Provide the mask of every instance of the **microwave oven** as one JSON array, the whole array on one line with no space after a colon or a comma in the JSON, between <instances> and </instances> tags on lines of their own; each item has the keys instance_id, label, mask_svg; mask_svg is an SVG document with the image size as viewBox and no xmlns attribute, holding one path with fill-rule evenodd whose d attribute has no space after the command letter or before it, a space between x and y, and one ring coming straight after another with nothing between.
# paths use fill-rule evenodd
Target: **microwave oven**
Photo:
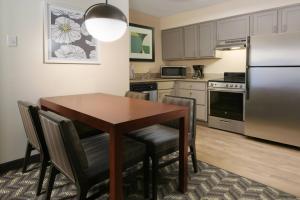
<instances>
[{"instance_id":1,"label":"microwave oven","mask_svg":"<svg viewBox=\"0 0 300 200\"><path fill-rule=\"evenodd\" d=\"M161 78L186 78L187 74L187 67L185 66L161 66Z\"/></svg>"}]
</instances>

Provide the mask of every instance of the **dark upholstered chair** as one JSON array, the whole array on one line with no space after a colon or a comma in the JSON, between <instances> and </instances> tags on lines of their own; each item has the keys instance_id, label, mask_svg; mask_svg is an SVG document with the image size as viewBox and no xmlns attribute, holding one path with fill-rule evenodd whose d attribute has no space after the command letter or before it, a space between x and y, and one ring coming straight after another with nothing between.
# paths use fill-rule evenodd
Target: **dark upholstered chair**
<instances>
[{"instance_id":1,"label":"dark upholstered chair","mask_svg":"<svg viewBox=\"0 0 300 200\"><path fill-rule=\"evenodd\" d=\"M159 160L161 157L172 153L178 151L179 147L179 120L174 121L163 124L150 126L136 131L134 131L128 134L129 137L141 142L145 143L147 146L147 151L148 151L152 161L152 191L153 199L157 199L157 175L159 167L163 167L174 162L178 160L178 157L167 161L159 165ZM176 105L185 106L189 107L189 121L190 119L189 128L189 144L190 150L189 155L191 155L193 163L194 173L198 172L196 153L195 145L196 129L196 100L192 98L188 98L171 96L164 96L163 103Z\"/></svg>"},{"instance_id":2,"label":"dark upholstered chair","mask_svg":"<svg viewBox=\"0 0 300 200\"><path fill-rule=\"evenodd\" d=\"M20 101L18 101L18 105L20 113L24 127L27 138L27 147L24 160L23 169L23 173L27 171L26 170L30 157L31 153L33 150L37 150L40 154L41 165L40 166L40 172L36 194L38 195L41 193L43 181L45 176L46 170L48 164L49 158L49 156L41 126L38 113L39 107L35 105L26 102Z\"/></svg>"},{"instance_id":3,"label":"dark upholstered chair","mask_svg":"<svg viewBox=\"0 0 300 200\"><path fill-rule=\"evenodd\" d=\"M127 91L125 95L125 97L127 97L137 99L145 100L149 100L149 95L148 93L136 92L131 91Z\"/></svg>"},{"instance_id":4,"label":"dark upholstered chair","mask_svg":"<svg viewBox=\"0 0 300 200\"><path fill-rule=\"evenodd\" d=\"M65 175L68 179L76 185L78 189L78 195L79 199L86 199L87 193L90 188L96 184L109 178L109 135L105 133L81 140L79 138L73 123L68 119L51 112L40 111L40 118L46 143L48 148L51 161L51 168L46 199L50 199L53 186L57 173L60 172ZM148 194L148 164L149 160L145 154L146 150L145 145L134 140L124 137L124 169L144 160L145 196Z\"/></svg>"},{"instance_id":5,"label":"dark upholstered chair","mask_svg":"<svg viewBox=\"0 0 300 200\"><path fill-rule=\"evenodd\" d=\"M78 121L73 121L73 123L76 129L80 139L82 139L93 136L103 133L103 131L98 130L84 124Z\"/></svg>"},{"instance_id":6,"label":"dark upholstered chair","mask_svg":"<svg viewBox=\"0 0 300 200\"><path fill-rule=\"evenodd\" d=\"M23 173L25 173L30 159L31 153L33 150L37 150L40 154L40 159L41 163L40 168L40 172L38 184L36 192L37 195L40 195L42 188L42 186L45 175L49 160L50 160L43 132L40 121L38 111L41 109L36 105L30 103L22 101L18 101L18 105L21 117L24 127L27 138L27 146L24 160L23 169ZM79 122L74 123L80 138L86 138L101 133L101 131L94 129L83 124Z\"/></svg>"}]
</instances>

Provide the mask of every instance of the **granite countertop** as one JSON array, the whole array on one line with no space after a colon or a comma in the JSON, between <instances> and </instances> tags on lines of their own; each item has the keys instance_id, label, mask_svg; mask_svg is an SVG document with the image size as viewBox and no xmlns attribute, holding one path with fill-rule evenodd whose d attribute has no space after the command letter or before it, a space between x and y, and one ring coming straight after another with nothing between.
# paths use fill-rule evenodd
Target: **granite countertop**
<instances>
[{"instance_id":1,"label":"granite countertop","mask_svg":"<svg viewBox=\"0 0 300 200\"><path fill-rule=\"evenodd\" d=\"M222 78L223 76L223 74L215 74L213 75L206 75L202 78L195 79L191 78L179 79L168 79L158 78L142 79L134 79L130 80L130 83L135 83L152 82L162 82L175 81L179 81L196 82L208 82L209 80Z\"/></svg>"}]
</instances>

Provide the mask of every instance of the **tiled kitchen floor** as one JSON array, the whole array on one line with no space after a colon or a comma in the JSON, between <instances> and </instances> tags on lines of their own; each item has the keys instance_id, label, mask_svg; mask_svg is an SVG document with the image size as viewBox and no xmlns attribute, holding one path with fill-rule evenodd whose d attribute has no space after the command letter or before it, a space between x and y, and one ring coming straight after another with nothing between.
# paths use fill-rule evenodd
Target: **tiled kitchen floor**
<instances>
[{"instance_id":1,"label":"tiled kitchen floor","mask_svg":"<svg viewBox=\"0 0 300 200\"><path fill-rule=\"evenodd\" d=\"M238 134L231 133L209 128L201 125L197 127L197 138L196 143L198 160L200 160L224 169L259 182L276 188L300 197L300 148L287 147L287 146L264 142L260 140L254 140Z\"/></svg>"}]
</instances>

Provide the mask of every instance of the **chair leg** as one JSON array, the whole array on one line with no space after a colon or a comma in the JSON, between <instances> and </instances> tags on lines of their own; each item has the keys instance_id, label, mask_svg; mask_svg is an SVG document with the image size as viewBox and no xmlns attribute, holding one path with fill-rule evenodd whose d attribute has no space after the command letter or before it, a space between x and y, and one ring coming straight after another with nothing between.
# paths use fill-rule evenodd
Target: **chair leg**
<instances>
[{"instance_id":1,"label":"chair leg","mask_svg":"<svg viewBox=\"0 0 300 200\"><path fill-rule=\"evenodd\" d=\"M198 167L196 154L196 150L195 145L191 145L190 148L192 160L194 171L194 173L197 173L198 171Z\"/></svg>"},{"instance_id":2,"label":"chair leg","mask_svg":"<svg viewBox=\"0 0 300 200\"><path fill-rule=\"evenodd\" d=\"M51 165L49 178L48 183L46 198L46 200L50 200L51 196L51 194L53 187L56 176L58 174L58 170L52 165Z\"/></svg>"},{"instance_id":3,"label":"chair leg","mask_svg":"<svg viewBox=\"0 0 300 200\"><path fill-rule=\"evenodd\" d=\"M22 172L24 173L26 172L28 163L30 158L31 152L33 149L32 145L28 142L27 141L27 146L24 160L23 165L23 167Z\"/></svg>"},{"instance_id":4,"label":"chair leg","mask_svg":"<svg viewBox=\"0 0 300 200\"><path fill-rule=\"evenodd\" d=\"M87 195L88 191L88 188L83 187L79 189L78 200L86 200Z\"/></svg>"},{"instance_id":5,"label":"chair leg","mask_svg":"<svg viewBox=\"0 0 300 200\"><path fill-rule=\"evenodd\" d=\"M149 156L145 156L145 158L143 162L143 166L144 182L144 197L145 199L149 198Z\"/></svg>"},{"instance_id":6,"label":"chair leg","mask_svg":"<svg viewBox=\"0 0 300 200\"><path fill-rule=\"evenodd\" d=\"M46 172L48 161L48 160L41 152L41 160L40 171L38 184L36 192L37 195L40 195L41 193L42 188L44 179Z\"/></svg>"},{"instance_id":7,"label":"chair leg","mask_svg":"<svg viewBox=\"0 0 300 200\"><path fill-rule=\"evenodd\" d=\"M157 185L158 174L159 166L158 168L159 163L158 158L154 155L155 156L151 156L152 162L152 198L153 200L157 200L157 193L158 183Z\"/></svg>"}]
</instances>

